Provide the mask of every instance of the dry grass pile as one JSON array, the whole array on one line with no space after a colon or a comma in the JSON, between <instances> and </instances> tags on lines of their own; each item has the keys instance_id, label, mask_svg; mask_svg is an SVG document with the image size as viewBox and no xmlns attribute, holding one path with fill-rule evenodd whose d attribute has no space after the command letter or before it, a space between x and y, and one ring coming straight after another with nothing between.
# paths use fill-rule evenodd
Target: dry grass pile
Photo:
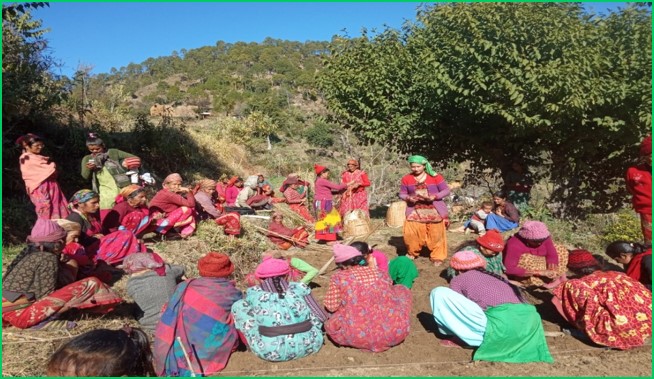
<instances>
[{"instance_id":1,"label":"dry grass pile","mask_svg":"<svg viewBox=\"0 0 654 379\"><path fill-rule=\"evenodd\" d=\"M290 208L288 204L284 203L276 203L273 207L274 211L280 213L284 215L284 222L286 226L293 228L301 226L305 227L310 234L314 231L314 223L309 223L301 216Z\"/></svg>"}]
</instances>

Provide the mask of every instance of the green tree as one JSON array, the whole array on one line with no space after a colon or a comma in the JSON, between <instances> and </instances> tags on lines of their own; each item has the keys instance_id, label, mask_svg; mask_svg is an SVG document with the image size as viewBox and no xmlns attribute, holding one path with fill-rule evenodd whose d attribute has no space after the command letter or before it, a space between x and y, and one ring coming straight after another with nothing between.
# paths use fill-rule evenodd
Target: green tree
<instances>
[{"instance_id":1,"label":"green tree","mask_svg":"<svg viewBox=\"0 0 654 379\"><path fill-rule=\"evenodd\" d=\"M590 203L597 210L609 211L623 205L625 192L610 194L609 188L619 188L626 162L635 157L637 143L651 128L651 12L638 5L602 17L586 14L579 3L540 3L518 4L496 3L449 3L420 9L416 24L405 24L401 31L387 29L371 37L366 32L358 39L336 38L332 43L319 83L336 117L362 138L400 147L404 152L419 152L436 161L472 161L472 174L488 168L500 170L509 160L519 158L546 168L545 174L555 187L551 200L561 202L563 212L573 212Z\"/></svg>"}]
</instances>

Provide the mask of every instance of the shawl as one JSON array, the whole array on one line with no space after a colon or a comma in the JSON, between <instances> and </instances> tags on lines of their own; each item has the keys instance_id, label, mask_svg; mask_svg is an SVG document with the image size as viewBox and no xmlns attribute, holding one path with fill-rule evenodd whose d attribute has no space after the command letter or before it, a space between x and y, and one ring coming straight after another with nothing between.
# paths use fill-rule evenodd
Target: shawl
<instances>
[{"instance_id":1,"label":"shawl","mask_svg":"<svg viewBox=\"0 0 654 379\"><path fill-rule=\"evenodd\" d=\"M25 182L27 193L30 194L52 175L56 170L56 164L50 161L50 158L45 156L26 152L21 155L19 159L22 177Z\"/></svg>"},{"instance_id":2,"label":"shawl","mask_svg":"<svg viewBox=\"0 0 654 379\"><path fill-rule=\"evenodd\" d=\"M651 283L651 278L643 277L642 272L642 261L644 258L651 259L652 253L651 249L639 254L634 254L633 257L625 271L626 271L626 275L642 283L647 283L648 278Z\"/></svg>"}]
</instances>

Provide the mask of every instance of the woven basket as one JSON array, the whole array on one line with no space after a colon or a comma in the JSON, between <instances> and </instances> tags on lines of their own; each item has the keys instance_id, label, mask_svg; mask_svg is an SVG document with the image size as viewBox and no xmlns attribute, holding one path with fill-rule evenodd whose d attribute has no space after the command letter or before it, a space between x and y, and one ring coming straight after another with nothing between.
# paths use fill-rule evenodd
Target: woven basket
<instances>
[{"instance_id":1,"label":"woven basket","mask_svg":"<svg viewBox=\"0 0 654 379\"><path fill-rule=\"evenodd\" d=\"M386 224L390 227L402 227L406 218L405 212L407 207L407 205L405 201L392 202L387 212L386 219Z\"/></svg>"},{"instance_id":2,"label":"woven basket","mask_svg":"<svg viewBox=\"0 0 654 379\"><path fill-rule=\"evenodd\" d=\"M347 237L356 237L365 235L370 232L370 224L369 219L365 213L361 210L357 209L347 213L344 218L343 222L344 230L344 235Z\"/></svg>"}]
</instances>

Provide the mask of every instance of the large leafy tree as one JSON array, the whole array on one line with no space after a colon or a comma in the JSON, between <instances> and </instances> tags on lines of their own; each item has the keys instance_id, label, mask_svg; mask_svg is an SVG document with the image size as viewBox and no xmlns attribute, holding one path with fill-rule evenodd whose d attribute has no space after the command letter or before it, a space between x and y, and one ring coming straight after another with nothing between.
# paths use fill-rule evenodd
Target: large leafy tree
<instances>
[{"instance_id":1,"label":"large leafy tree","mask_svg":"<svg viewBox=\"0 0 654 379\"><path fill-rule=\"evenodd\" d=\"M472 174L487 168L501 170L510 160L520 159L544 168L543 172L554 186L551 200L561 202L561 212L575 212L588 205L608 211L623 204L624 192L619 184L626 164L636 156L635 145L651 128L651 12L636 5L602 17L587 14L577 3L531 3L527 4L487 3L437 5L419 10L416 24L406 24L402 31L388 29L371 37L366 34L355 40L335 39L319 82L335 115L361 137L399 146L406 152L420 152L435 160L472 161Z\"/></svg>"}]
</instances>

